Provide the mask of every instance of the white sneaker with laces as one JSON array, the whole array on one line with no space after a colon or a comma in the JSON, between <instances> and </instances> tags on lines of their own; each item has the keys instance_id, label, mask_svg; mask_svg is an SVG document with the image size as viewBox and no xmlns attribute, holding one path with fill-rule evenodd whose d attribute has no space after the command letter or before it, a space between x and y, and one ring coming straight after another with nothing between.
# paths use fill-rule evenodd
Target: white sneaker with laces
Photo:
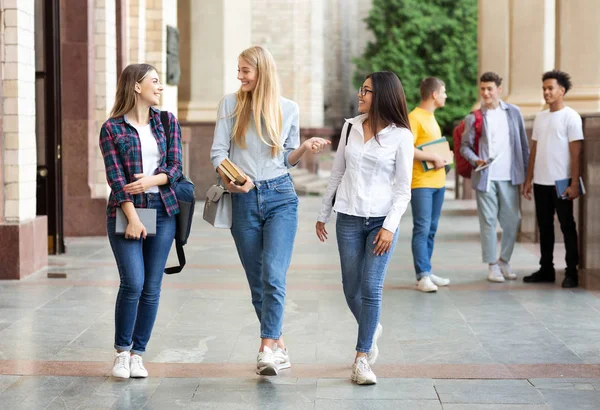
<instances>
[{"instance_id":1,"label":"white sneaker with laces","mask_svg":"<svg viewBox=\"0 0 600 410\"><path fill-rule=\"evenodd\" d=\"M115 353L114 365L112 369L112 376L119 378L130 378L130 351L124 351L120 353Z\"/></svg>"},{"instance_id":2,"label":"white sneaker with laces","mask_svg":"<svg viewBox=\"0 0 600 410\"><path fill-rule=\"evenodd\" d=\"M291 367L291 364L287 348L285 350L278 347L276 343L274 346L275 349L274 354L278 370L287 369Z\"/></svg>"},{"instance_id":3,"label":"white sneaker with laces","mask_svg":"<svg viewBox=\"0 0 600 410\"><path fill-rule=\"evenodd\" d=\"M257 368L256 373L260 375L265 375L274 376L278 374L278 366L276 357L272 349L267 346L265 346L262 352L259 352L257 358Z\"/></svg>"},{"instance_id":4,"label":"white sneaker with laces","mask_svg":"<svg viewBox=\"0 0 600 410\"><path fill-rule=\"evenodd\" d=\"M379 351L377 344L378 339L382 335L383 329L382 324L378 323L373 339L371 350L368 352L367 356L367 360L370 365L375 363L378 357Z\"/></svg>"},{"instance_id":5,"label":"white sneaker with laces","mask_svg":"<svg viewBox=\"0 0 600 410\"><path fill-rule=\"evenodd\" d=\"M509 262L499 261L498 264L503 275L505 279L510 280L515 280L517 279L517 275L513 272Z\"/></svg>"},{"instance_id":6,"label":"white sneaker with laces","mask_svg":"<svg viewBox=\"0 0 600 410\"><path fill-rule=\"evenodd\" d=\"M435 275L431 274L429 277L434 284L439 287L443 287L449 285L450 283L450 279L439 277Z\"/></svg>"},{"instance_id":7,"label":"white sneaker with laces","mask_svg":"<svg viewBox=\"0 0 600 410\"><path fill-rule=\"evenodd\" d=\"M417 283L417 289L422 292L435 292L439 289L438 288L432 281L430 277L431 276L423 276Z\"/></svg>"},{"instance_id":8,"label":"white sneaker with laces","mask_svg":"<svg viewBox=\"0 0 600 410\"><path fill-rule=\"evenodd\" d=\"M377 380L376 376L371 369L369 365L365 356L362 356L357 359L353 365L351 379L353 381L360 385L369 385L376 384Z\"/></svg>"},{"instance_id":9,"label":"white sneaker with laces","mask_svg":"<svg viewBox=\"0 0 600 410\"><path fill-rule=\"evenodd\" d=\"M130 377L135 378L144 378L148 377L148 372L144 366L142 356L136 354L132 354L130 361Z\"/></svg>"},{"instance_id":10,"label":"white sneaker with laces","mask_svg":"<svg viewBox=\"0 0 600 410\"><path fill-rule=\"evenodd\" d=\"M505 282L505 279L497 263L493 265L489 265L488 274L488 281L499 283L501 283Z\"/></svg>"}]
</instances>

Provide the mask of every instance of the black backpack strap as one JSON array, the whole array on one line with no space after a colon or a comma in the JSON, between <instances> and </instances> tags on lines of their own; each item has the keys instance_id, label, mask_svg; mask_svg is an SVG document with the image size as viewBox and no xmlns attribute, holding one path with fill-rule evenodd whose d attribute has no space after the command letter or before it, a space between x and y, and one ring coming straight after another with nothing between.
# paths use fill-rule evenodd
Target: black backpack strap
<instances>
[{"instance_id":1,"label":"black backpack strap","mask_svg":"<svg viewBox=\"0 0 600 410\"><path fill-rule=\"evenodd\" d=\"M177 237L175 240L176 244L176 250L178 258L179 266L175 266L167 268L165 268L164 273L167 274L173 274L181 272L186 263L185 253L182 244ZM168 111L161 111L160 114L161 122L163 126L167 141L167 151L170 143L170 126L169 115Z\"/></svg>"},{"instance_id":2,"label":"black backpack strap","mask_svg":"<svg viewBox=\"0 0 600 410\"><path fill-rule=\"evenodd\" d=\"M352 128L353 123L348 123L348 125L347 129L345 145L348 145L348 140L350 132Z\"/></svg>"},{"instance_id":3,"label":"black backpack strap","mask_svg":"<svg viewBox=\"0 0 600 410\"><path fill-rule=\"evenodd\" d=\"M170 139L170 126L169 115L168 111L161 111L160 114L161 122L163 126L167 141L167 150L169 145Z\"/></svg>"},{"instance_id":4,"label":"black backpack strap","mask_svg":"<svg viewBox=\"0 0 600 410\"><path fill-rule=\"evenodd\" d=\"M180 239L175 239L176 245L176 250L178 258L179 266L175 266L167 268L164 269L164 273L167 274L175 274L181 272L184 267L186 263L186 259L185 254L183 247L183 246L179 240Z\"/></svg>"}]
</instances>

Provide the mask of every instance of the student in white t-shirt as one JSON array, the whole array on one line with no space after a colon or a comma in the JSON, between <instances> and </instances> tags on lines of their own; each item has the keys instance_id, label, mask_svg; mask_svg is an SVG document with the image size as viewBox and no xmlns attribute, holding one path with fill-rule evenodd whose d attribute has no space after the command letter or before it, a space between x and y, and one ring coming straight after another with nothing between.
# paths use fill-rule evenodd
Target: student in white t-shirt
<instances>
[{"instance_id":1,"label":"student in white t-shirt","mask_svg":"<svg viewBox=\"0 0 600 410\"><path fill-rule=\"evenodd\" d=\"M540 269L531 275L524 277L524 283L555 282L555 273L553 261L554 237L554 214L557 214L564 237L566 252L566 265L565 278L562 284L563 288L578 287L578 239L575 221L573 215L573 200L579 196L579 182L583 135L581 118L577 112L564 104L564 95L572 86L569 74L556 70L543 74L543 96L550 108L537 114L534 122L531 153L527 177L523 193L530 201L532 190L534 194L538 226L540 234L540 248L541 252ZM566 191L557 193L555 181L570 178L571 182Z\"/></svg>"}]
</instances>

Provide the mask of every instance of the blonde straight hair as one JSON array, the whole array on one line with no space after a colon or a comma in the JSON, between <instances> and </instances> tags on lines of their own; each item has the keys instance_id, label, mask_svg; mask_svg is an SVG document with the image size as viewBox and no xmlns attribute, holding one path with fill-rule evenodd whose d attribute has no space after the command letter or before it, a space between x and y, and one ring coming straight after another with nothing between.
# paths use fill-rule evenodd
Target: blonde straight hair
<instances>
[{"instance_id":1,"label":"blonde straight hair","mask_svg":"<svg viewBox=\"0 0 600 410\"><path fill-rule=\"evenodd\" d=\"M141 82L147 76L149 72L157 70L152 65L146 64L131 64L126 67L121 74L118 81L115 101L110 116L112 118L123 116L134 108L136 104L136 99L135 84Z\"/></svg>"},{"instance_id":2,"label":"blonde straight hair","mask_svg":"<svg viewBox=\"0 0 600 410\"><path fill-rule=\"evenodd\" d=\"M271 147L271 154L273 158L279 154L283 148L281 139L282 125L282 113L280 101L280 88L274 59L268 50L259 46L254 46L243 51L239 56L257 70L257 81L255 89L250 92L245 92L240 89L236 94L236 106L233 115L235 119L232 135L235 144L242 148L246 148L246 132L252 114L257 132L261 140L267 145ZM267 135L263 135L263 125Z\"/></svg>"}]
</instances>

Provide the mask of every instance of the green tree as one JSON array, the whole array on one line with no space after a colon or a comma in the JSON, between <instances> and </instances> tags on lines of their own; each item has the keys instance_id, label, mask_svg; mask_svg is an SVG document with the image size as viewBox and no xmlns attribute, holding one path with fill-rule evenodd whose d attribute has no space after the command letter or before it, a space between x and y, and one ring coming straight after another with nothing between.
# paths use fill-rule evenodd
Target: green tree
<instances>
[{"instance_id":1,"label":"green tree","mask_svg":"<svg viewBox=\"0 0 600 410\"><path fill-rule=\"evenodd\" d=\"M366 20L369 29L374 33L375 41L369 43L362 58L356 60L357 68L354 78L356 85L360 86L369 72L388 70L397 73L403 84L410 110L420 102L419 85L422 79L429 76L437 76L445 82L448 95L445 108L436 111L436 116L445 135L450 136L455 121L465 116L477 100L477 79L478 69L477 46L477 0L373 0L372 8Z\"/></svg>"}]
</instances>

